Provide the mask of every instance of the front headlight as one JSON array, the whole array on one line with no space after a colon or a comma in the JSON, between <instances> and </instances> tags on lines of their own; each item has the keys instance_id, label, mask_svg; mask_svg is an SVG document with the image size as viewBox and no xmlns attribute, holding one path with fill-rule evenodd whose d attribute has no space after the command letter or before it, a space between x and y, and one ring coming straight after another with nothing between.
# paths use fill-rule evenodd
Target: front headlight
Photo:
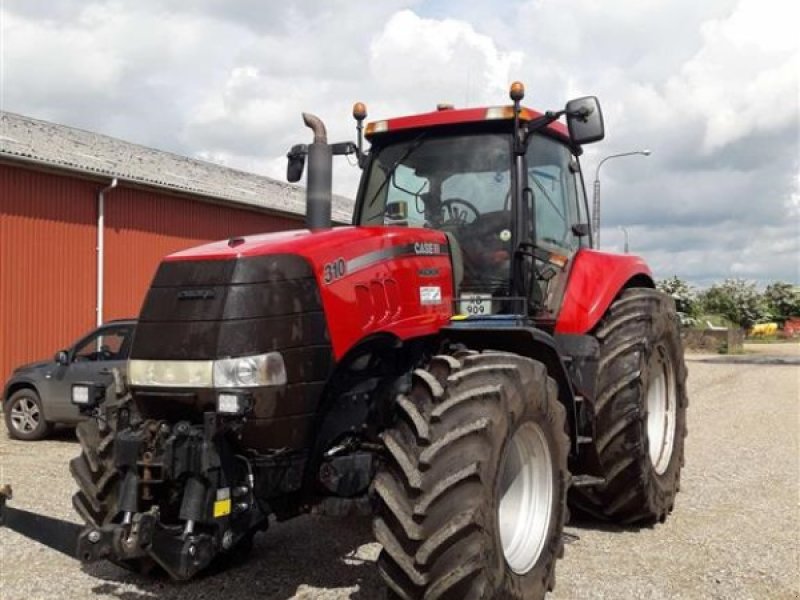
<instances>
[{"instance_id":1,"label":"front headlight","mask_svg":"<svg viewBox=\"0 0 800 600\"><path fill-rule=\"evenodd\" d=\"M220 392L217 397L217 413L222 415L237 416L242 416L250 409L251 403L249 397L249 393L235 392Z\"/></svg>"},{"instance_id":2,"label":"front headlight","mask_svg":"<svg viewBox=\"0 0 800 600\"><path fill-rule=\"evenodd\" d=\"M286 384L287 379L284 362L281 354L276 352L261 355L226 359L214 361L213 381L216 388L269 386Z\"/></svg>"},{"instance_id":3,"label":"front headlight","mask_svg":"<svg viewBox=\"0 0 800 600\"><path fill-rule=\"evenodd\" d=\"M261 355L224 359L213 361L180 361L131 359L128 364L128 379L131 385L153 387L235 388L282 385L287 383L285 365L281 354L276 351Z\"/></svg>"},{"instance_id":4,"label":"front headlight","mask_svg":"<svg viewBox=\"0 0 800 600\"><path fill-rule=\"evenodd\" d=\"M73 383L71 390L71 403L80 408L92 408L102 403L105 398L106 392L106 386L102 384L93 382L85 383Z\"/></svg>"},{"instance_id":5,"label":"front headlight","mask_svg":"<svg viewBox=\"0 0 800 600\"><path fill-rule=\"evenodd\" d=\"M213 386L213 361L183 361L161 360L149 360L131 359L128 364L128 379L131 385L158 387L190 387L209 388Z\"/></svg>"}]
</instances>

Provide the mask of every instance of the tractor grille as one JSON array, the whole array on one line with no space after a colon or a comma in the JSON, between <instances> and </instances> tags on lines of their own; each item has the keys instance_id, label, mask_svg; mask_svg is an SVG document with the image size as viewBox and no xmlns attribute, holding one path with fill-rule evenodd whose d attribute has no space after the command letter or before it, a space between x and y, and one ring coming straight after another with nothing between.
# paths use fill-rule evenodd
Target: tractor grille
<instances>
[{"instance_id":1,"label":"tractor grille","mask_svg":"<svg viewBox=\"0 0 800 600\"><path fill-rule=\"evenodd\" d=\"M207 360L305 348L317 357L321 354L330 355L330 341L317 282L307 261L297 255L270 255L229 260L167 261L160 265L142 308L131 352L131 358L158 360Z\"/></svg>"}]
</instances>

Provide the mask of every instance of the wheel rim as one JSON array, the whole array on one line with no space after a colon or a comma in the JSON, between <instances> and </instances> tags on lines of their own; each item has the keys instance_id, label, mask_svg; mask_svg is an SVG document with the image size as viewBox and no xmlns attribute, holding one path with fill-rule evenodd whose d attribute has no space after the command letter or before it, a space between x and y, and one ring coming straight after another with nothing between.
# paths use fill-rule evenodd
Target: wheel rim
<instances>
[{"instance_id":1,"label":"wheel rim","mask_svg":"<svg viewBox=\"0 0 800 600\"><path fill-rule=\"evenodd\" d=\"M32 433L39 425L41 416L39 408L36 402L32 399L28 397L22 397L13 404L10 415L12 424L17 431L23 433Z\"/></svg>"},{"instance_id":2,"label":"wheel rim","mask_svg":"<svg viewBox=\"0 0 800 600\"><path fill-rule=\"evenodd\" d=\"M536 563L544 547L552 516L553 480L552 463L549 445L542 429L534 423L526 423L516 431L507 448L500 469L500 498L498 504L498 517L500 537L506 562L515 573L522 575L530 571Z\"/></svg>"},{"instance_id":3,"label":"wheel rim","mask_svg":"<svg viewBox=\"0 0 800 600\"><path fill-rule=\"evenodd\" d=\"M667 470L672 456L677 413L674 371L671 362L667 356L662 356L649 383L647 393L647 408L648 412L647 425L650 459L656 474L661 475Z\"/></svg>"}]
</instances>

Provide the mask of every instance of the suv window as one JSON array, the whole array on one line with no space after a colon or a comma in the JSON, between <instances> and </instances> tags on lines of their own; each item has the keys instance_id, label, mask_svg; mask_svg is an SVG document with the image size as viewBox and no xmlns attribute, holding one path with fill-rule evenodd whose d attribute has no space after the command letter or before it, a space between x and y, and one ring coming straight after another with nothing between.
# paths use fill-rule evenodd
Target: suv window
<instances>
[{"instance_id":1,"label":"suv window","mask_svg":"<svg viewBox=\"0 0 800 600\"><path fill-rule=\"evenodd\" d=\"M127 359L130 345L129 340L131 328L125 327L118 328L104 329L97 332L80 342L74 353L74 361L90 361L123 360Z\"/></svg>"},{"instance_id":2,"label":"suv window","mask_svg":"<svg viewBox=\"0 0 800 600\"><path fill-rule=\"evenodd\" d=\"M536 135L531 140L526 154L528 174L528 185L532 192L535 206L537 243L572 251L579 247L580 242L572 230L572 225L577 222L577 212L578 200L575 177L570 167L573 155L564 145L541 135Z\"/></svg>"}]
</instances>

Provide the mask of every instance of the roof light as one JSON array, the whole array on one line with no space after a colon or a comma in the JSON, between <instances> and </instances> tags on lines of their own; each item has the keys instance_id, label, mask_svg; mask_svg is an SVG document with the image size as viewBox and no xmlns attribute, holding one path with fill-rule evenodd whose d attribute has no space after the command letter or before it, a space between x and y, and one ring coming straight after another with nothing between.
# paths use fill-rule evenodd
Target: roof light
<instances>
[{"instance_id":1,"label":"roof light","mask_svg":"<svg viewBox=\"0 0 800 600\"><path fill-rule=\"evenodd\" d=\"M355 120L360 121L366 118L367 114L367 109L365 104L361 102L356 102L353 106L352 113Z\"/></svg>"},{"instance_id":2,"label":"roof light","mask_svg":"<svg viewBox=\"0 0 800 600\"><path fill-rule=\"evenodd\" d=\"M454 105L450 103L438 103L436 109L437 107L437 111L441 111L452 110L454 109Z\"/></svg>"},{"instance_id":3,"label":"roof light","mask_svg":"<svg viewBox=\"0 0 800 600\"><path fill-rule=\"evenodd\" d=\"M510 96L511 100L516 102L520 101L524 98L525 90L524 86L520 81L516 81L511 84L510 89Z\"/></svg>"},{"instance_id":4,"label":"roof light","mask_svg":"<svg viewBox=\"0 0 800 600\"><path fill-rule=\"evenodd\" d=\"M494 107L491 107L486 110L485 120L509 119L513 118L514 114L514 110L513 106L498 106Z\"/></svg>"},{"instance_id":5,"label":"roof light","mask_svg":"<svg viewBox=\"0 0 800 600\"><path fill-rule=\"evenodd\" d=\"M388 131L388 121L384 120L369 123L366 128L366 134L369 135Z\"/></svg>"}]
</instances>

